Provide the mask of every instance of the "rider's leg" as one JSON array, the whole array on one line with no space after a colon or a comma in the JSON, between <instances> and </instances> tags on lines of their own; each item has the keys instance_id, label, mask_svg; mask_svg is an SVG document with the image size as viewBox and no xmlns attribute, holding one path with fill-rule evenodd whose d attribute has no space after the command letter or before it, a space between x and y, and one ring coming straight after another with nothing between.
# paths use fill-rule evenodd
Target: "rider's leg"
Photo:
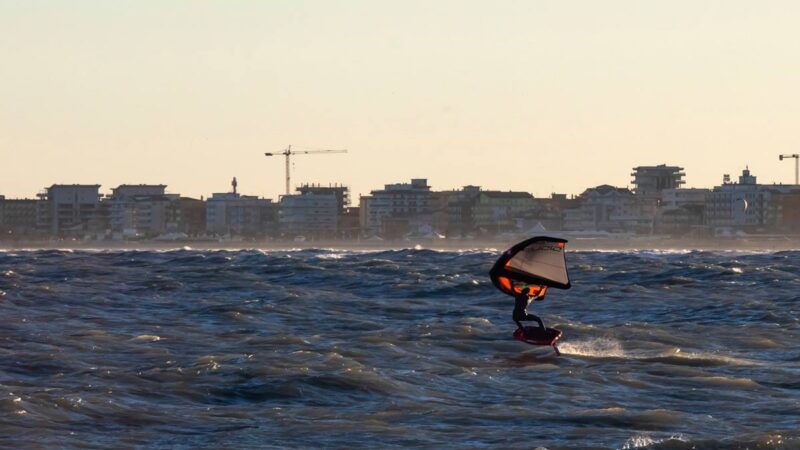
<instances>
[{"instance_id":1,"label":"rider's leg","mask_svg":"<svg viewBox=\"0 0 800 450\"><path fill-rule=\"evenodd\" d=\"M525 320L532 320L537 321L541 329L545 329L545 326L542 320L537 316L533 314L527 314Z\"/></svg>"}]
</instances>

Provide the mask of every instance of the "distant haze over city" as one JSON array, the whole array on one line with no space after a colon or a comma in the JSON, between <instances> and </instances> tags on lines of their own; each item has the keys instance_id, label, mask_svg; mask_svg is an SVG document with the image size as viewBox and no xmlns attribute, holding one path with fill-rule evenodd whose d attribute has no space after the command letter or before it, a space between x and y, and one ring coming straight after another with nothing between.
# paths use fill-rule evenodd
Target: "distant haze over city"
<instances>
[{"instance_id":1,"label":"distant haze over city","mask_svg":"<svg viewBox=\"0 0 800 450\"><path fill-rule=\"evenodd\" d=\"M576 194L596 185L630 186L632 167L665 163L685 167L686 187L719 186L725 173L737 176L748 165L763 183L793 183L795 161L779 161L777 155L800 152L797 122L800 115L800 47L796 42L800 3L789 0L668 1L478 2L446 0L431 2L304 1L268 2L102 2L0 2L0 195L31 198L51 183L101 183L103 193L123 183L168 184L167 191L194 197L228 191L235 175L242 193L275 198L284 192L284 157L265 158L264 152L281 152L288 146L349 150L347 154L299 155L293 158L293 183L340 183L350 187L354 198L390 183L425 177L436 191L477 184L488 189L528 191L541 198L553 192Z\"/></svg>"}]
</instances>

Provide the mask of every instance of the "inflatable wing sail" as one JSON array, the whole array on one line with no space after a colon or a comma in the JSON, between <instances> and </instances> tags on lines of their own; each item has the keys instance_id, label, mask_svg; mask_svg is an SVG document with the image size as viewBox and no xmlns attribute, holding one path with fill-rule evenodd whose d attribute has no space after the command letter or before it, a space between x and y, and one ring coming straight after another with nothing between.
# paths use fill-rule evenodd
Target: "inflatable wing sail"
<instances>
[{"instance_id":1,"label":"inflatable wing sail","mask_svg":"<svg viewBox=\"0 0 800 450\"><path fill-rule=\"evenodd\" d=\"M544 291L549 287L564 289L570 289L570 284L565 257L565 248L566 240L541 236L529 239L519 243L504 252L490 271L490 276L495 286L502 291L512 296L521 291L520 285L526 285L531 288L532 294Z\"/></svg>"}]
</instances>

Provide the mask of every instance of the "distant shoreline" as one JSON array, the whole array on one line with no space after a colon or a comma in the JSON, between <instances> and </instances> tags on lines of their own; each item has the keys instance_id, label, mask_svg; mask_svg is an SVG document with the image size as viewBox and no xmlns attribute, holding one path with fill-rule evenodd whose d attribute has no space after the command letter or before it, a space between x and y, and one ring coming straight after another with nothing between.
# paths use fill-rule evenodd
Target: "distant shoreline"
<instances>
[{"instance_id":1,"label":"distant shoreline","mask_svg":"<svg viewBox=\"0 0 800 450\"><path fill-rule=\"evenodd\" d=\"M162 242L152 241L65 241L36 241L0 242L0 250L178 250L188 248L194 250L236 250L253 249L277 251L315 249L370 251L411 249L416 248L450 251L485 249L505 249L517 240L432 241L393 241L369 242L325 240L300 242L284 241L228 241L224 242L191 240ZM579 251L616 251L635 250L680 251L694 250L705 251L777 251L800 250L800 237L796 236L788 237L751 237L707 239L680 239L636 237L630 239L588 238L569 238L569 249Z\"/></svg>"}]
</instances>

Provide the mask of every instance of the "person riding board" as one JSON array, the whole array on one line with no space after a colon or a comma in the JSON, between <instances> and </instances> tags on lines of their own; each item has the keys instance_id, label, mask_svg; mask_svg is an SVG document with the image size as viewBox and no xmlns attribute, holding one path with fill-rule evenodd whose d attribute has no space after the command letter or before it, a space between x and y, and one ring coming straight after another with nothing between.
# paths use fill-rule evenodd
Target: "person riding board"
<instances>
[{"instance_id":1,"label":"person riding board","mask_svg":"<svg viewBox=\"0 0 800 450\"><path fill-rule=\"evenodd\" d=\"M515 297L515 305L512 316L513 320L518 326L520 330L524 330L524 328L520 321L536 321L542 330L544 330L545 326L542 320L537 316L527 312L527 308L532 301L543 299L547 290L544 286L533 295L529 286L524 286Z\"/></svg>"}]
</instances>

